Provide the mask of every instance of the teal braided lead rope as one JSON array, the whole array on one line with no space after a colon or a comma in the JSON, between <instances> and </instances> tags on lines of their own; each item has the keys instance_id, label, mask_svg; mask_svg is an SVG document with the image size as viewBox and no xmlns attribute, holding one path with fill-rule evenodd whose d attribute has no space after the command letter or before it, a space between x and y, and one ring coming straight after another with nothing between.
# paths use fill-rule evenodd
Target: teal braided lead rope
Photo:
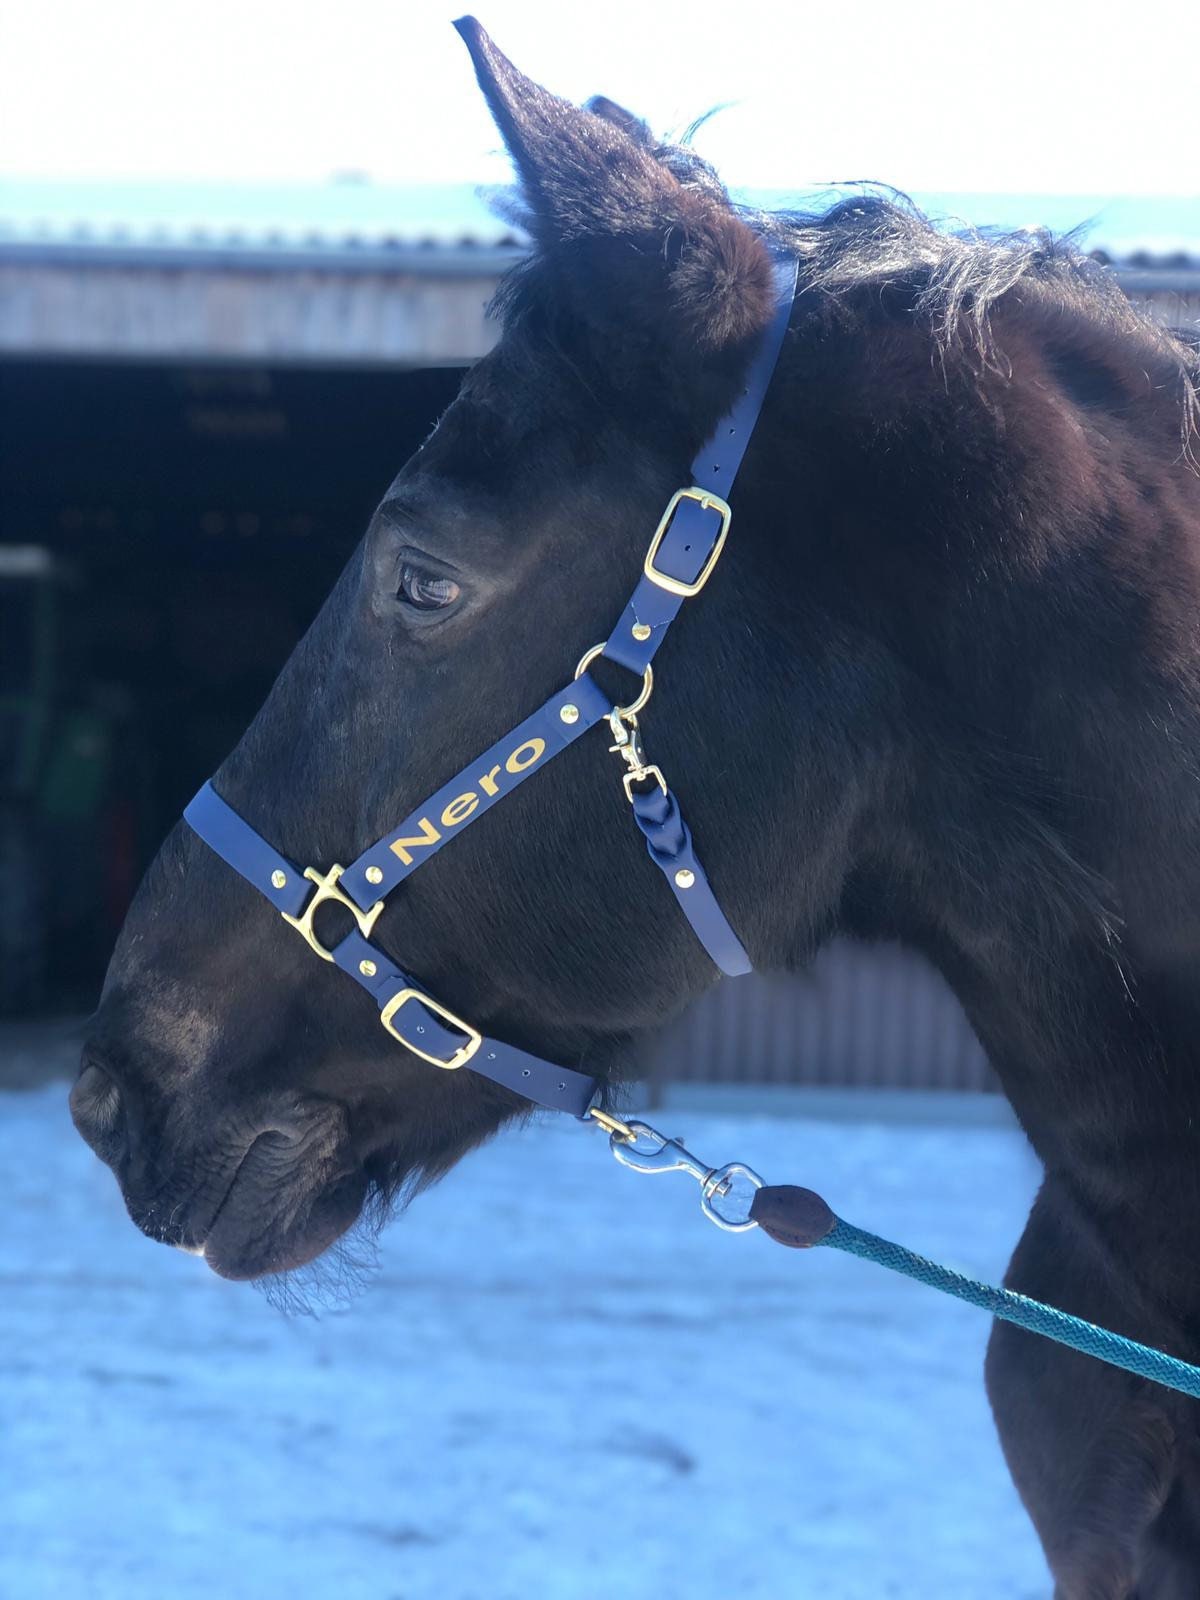
<instances>
[{"instance_id":1,"label":"teal braided lead rope","mask_svg":"<svg viewBox=\"0 0 1200 1600\"><path fill-rule=\"evenodd\" d=\"M832 1229L817 1242L856 1255L988 1311L992 1315L1159 1384L1200 1399L1200 1368L1015 1292L975 1281L838 1218Z\"/></svg>"}]
</instances>

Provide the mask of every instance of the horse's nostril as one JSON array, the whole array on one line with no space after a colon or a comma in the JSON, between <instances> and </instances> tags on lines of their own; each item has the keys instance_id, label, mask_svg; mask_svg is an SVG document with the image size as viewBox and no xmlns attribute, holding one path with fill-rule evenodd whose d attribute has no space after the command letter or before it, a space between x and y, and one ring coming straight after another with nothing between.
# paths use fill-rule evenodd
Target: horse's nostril
<instances>
[{"instance_id":1,"label":"horse's nostril","mask_svg":"<svg viewBox=\"0 0 1200 1600\"><path fill-rule=\"evenodd\" d=\"M120 1089L108 1073L92 1062L83 1069L70 1095L70 1109L75 1126L85 1140L101 1158L110 1163L117 1157L123 1145L123 1121Z\"/></svg>"}]
</instances>

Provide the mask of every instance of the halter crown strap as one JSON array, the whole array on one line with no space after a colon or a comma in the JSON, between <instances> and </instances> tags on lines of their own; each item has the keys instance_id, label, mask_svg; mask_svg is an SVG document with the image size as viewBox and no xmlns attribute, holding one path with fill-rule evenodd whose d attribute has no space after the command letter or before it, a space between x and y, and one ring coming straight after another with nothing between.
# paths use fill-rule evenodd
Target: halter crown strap
<instances>
[{"instance_id":1,"label":"halter crown strap","mask_svg":"<svg viewBox=\"0 0 1200 1600\"><path fill-rule=\"evenodd\" d=\"M268 900L321 958L337 965L373 997L387 1031L421 1060L444 1069L469 1068L545 1107L586 1115L600 1097L598 1081L485 1036L424 991L370 938L387 896L448 840L606 717L625 765L624 788L651 859L663 874L698 940L721 971L734 976L752 970L749 958L723 912L700 864L676 797L642 750L636 715L652 688L651 660L684 601L703 590L718 562L731 522L728 494L763 404L788 324L799 264L788 258L774 263L778 303L738 398L693 462L693 483L673 495L644 558L642 577L609 639L586 654L572 681L344 869L336 864L325 873L299 868L267 842L207 783L187 807L183 817L200 838ZM612 708L585 668L600 653L643 675L643 695L632 707ZM354 927L332 948L322 942L314 920L319 906L334 902L353 918Z\"/></svg>"},{"instance_id":2,"label":"halter crown strap","mask_svg":"<svg viewBox=\"0 0 1200 1600\"><path fill-rule=\"evenodd\" d=\"M796 287L799 260L790 256L774 262L776 308L749 369L742 392L692 462L693 485L678 492L669 503L644 562L643 576L604 647L605 656L640 674L652 660L683 603L703 588L717 563L733 516L726 501L749 443L774 372L787 329Z\"/></svg>"}]
</instances>

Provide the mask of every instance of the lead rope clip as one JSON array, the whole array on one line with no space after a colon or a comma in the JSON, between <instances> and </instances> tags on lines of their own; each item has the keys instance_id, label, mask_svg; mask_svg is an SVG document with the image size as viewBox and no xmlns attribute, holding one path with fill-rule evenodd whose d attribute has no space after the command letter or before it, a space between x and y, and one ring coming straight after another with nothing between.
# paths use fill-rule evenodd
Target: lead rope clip
<instances>
[{"instance_id":1,"label":"lead rope clip","mask_svg":"<svg viewBox=\"0 0 1200 1600\"><path fill-rule=\"evenodd\" d=\"M646 1174L684 1171L701 1185L701 1208L706 1218L725 1231L739 1233L756 1229L759 1225L749 1214L755 1192L765 1187L765 1180L750 1167L740 1162L733 1162L714 1168L707 1167L678 1141L641 1121L626 1122L594 1106L585 1114L608 1132L610 1150L617 1161L634 1171Z\"/></svg>"},{"instance_id":2,"label":"lead rope clip","mask_svg":"<svg viewBox=\"0 0 1200 1600\"><path fill-rule=\"evenodd\" d=\"M608 717L614 741L608 753L619 754L630 769L623 774L623 786L628 802L633 803L633 784L650 779L657 783L665 796L668 792L664 775L657 765L648 763L643 748L636 714L614 706Z\"/></svg>"}]
</instances>

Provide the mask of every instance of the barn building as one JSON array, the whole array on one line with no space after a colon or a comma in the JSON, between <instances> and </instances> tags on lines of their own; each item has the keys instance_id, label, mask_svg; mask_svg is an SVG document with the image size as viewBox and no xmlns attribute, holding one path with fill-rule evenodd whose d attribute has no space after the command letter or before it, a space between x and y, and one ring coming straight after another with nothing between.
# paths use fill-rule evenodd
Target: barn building
<instances>
[{"instance_id":1,"label":"barn building","mask_svg":"<svg viewBox=\"0 0 1200 1600\"><path fill-rule=\"evenodd\" d=\"M0 883L0 1011L88 1008L127 900L147 859L191 793L234 743L359 537L382 490L455 393L461 373L494 339L483 306L525 243L464 185L390 190L350 181L314 189L6 184L0 191ZM990 1075L968 1026L938 978L902 952L835 946L805 981L753 978L725 985L663 1040L660 1071L696 1078L987 1087ZM1200 204L1142 226L1131 201L1119 226L1098 225L1093 242L1131 294L1171 321L1200 320ZM1069 227L1090 213L1083 201L1062 224Z\"/></svg>"}]
</instances>

